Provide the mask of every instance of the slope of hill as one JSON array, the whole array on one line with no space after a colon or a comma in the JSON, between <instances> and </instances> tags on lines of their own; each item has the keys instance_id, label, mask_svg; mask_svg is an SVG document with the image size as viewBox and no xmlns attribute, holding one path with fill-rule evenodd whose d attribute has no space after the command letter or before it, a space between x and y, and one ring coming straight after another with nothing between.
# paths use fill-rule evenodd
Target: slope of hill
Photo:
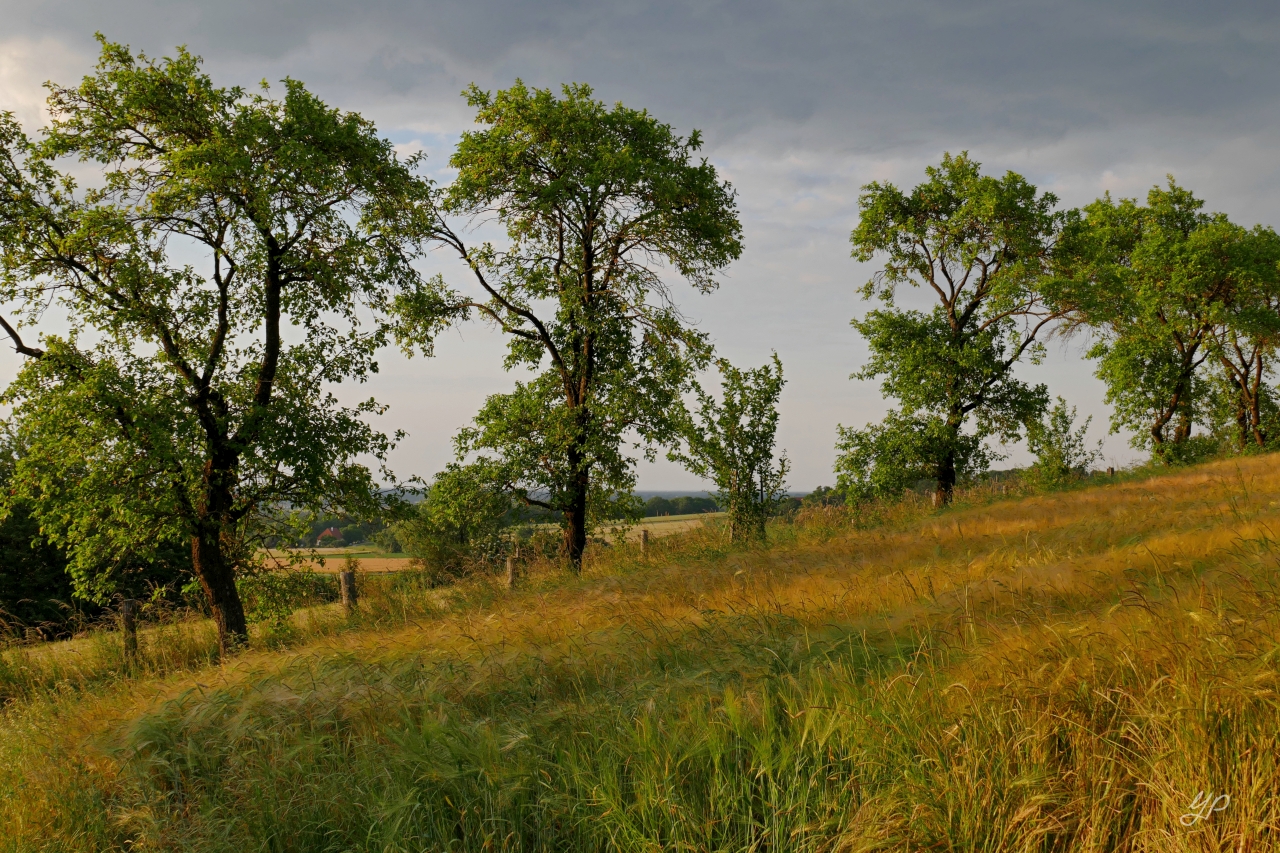
<instances>
[{"instance_id":1,"label":"slope of hill","mask_svg":"<svg viewBox=\"0 0 1280 853\"><path fill-rule=\"evenodd\" d=\"M0 850L988 850L1268 850L1280 847L1280 574L1280 457L1256 457L1048 495L982 499L941 512L904 504L873 521L830 510L775 528L769 549L730 550L710 527L651 543L647 559L631 546L601 551L581 581L546 572L512 595L483 580L446 591L415 588L407 579L371 578L362 613L350 623L318 610L224 667L202 667L199 631L150 638L140 671L125 679L102 639L75 662L23 650L0 659L0 680L16 696L0 718Z\"/></svg>"}]
</instances>

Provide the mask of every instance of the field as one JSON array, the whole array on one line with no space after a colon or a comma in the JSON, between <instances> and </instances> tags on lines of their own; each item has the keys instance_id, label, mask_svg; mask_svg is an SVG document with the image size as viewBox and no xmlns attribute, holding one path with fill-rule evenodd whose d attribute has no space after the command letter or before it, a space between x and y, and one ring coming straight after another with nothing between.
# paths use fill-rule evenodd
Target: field
<instances>
[{"instance_id":1,"label":"field","mask_svg":"<svg viewBox=\"0 0 1280 853\"><path fill-rule=\"evenodd\" d=\"M709 523L715 523L724 517L724 512L649 517L627 529L625 540L632 543L640 541L643 531L648 530L651 539L691 531ZM614 531L610 530L605 533L610 542L614 540Z\"/></svg>"},{"instance_id":2,"label":"field","mask_svg":"<svg viewBox=\"0 0 1280 853\"><path fill-rule=\"evenodd\" d=\"M139 660L126 666L113 634L86 638L77 646L12 649L0 654L0 851L697 850L816 851L1266 851L1280 846L1280 458L1266 455L1153 475L1131 475L1054 494L1005 496L976 490L945 511L910 502L856 515L824 509L772 527L769 547L733 548L714 524L654 540L645 556L632 544L594 550L581 580L535 564L515 593L484 577L445 589L426 589L415 572L363 576L362 609L348 620L334 607L301 611L285 629L256 630L252 648L224 666L211 665L212 634L200 623L170 625L145 636Z\"/></svg>"},{"instance_id":3,"label":"field","mask_svg":"<svg viewBox=\"0 0 1280 853\"><path fill-rule=\"evenodd\" d=\"M303 564L318 572L333 573L343 570L347 557L353 557L359 560L360 569L367 572L380 573L413 569L412 559L408 554L383 552L371 545L357 545L348 547L313 549L310 553L319 557L304 560ZM724 513L702 513L696 514L654 517L645 519L626 529L626 542L639 542L643 531L648 529L651 539L689 531L699 527L712 520L722 518ZM284 561L287 557L286 552L271 550L266 552L269 559ZM611 527L602 531L603 537L610 542L615 541L618 531Z\"/></svg>"},{"instance_id":4,"label":"field","mask_svg":"<svg viewBox=\"0 0 1280 853\"><path fill-rule=\"evenodd\" d=\"M411 568L412 559L408 554L383 552L371 545L358 545L344 548L320 548L305 552L309 558L304 560L302 564L316 571L328 573L333 573L343 570L347 557L353 557L359 560L361 570L375 573L392 572ZM277 560L285 562L289 556L285 551L269 550L265 552L268 561Z\"/></svg>"}]
</instances>

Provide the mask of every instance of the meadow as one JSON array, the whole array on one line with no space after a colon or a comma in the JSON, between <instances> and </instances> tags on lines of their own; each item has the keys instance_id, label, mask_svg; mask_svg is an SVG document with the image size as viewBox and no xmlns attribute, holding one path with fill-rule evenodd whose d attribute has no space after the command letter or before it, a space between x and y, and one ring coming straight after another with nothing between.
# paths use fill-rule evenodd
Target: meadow
<instances>
[{"instance_id":1,"label":"meadow","mask_svg":"<svg viewBox=\"0 0 1280 853\"><path fill-rule=\"evenodd\" d=\"M0 653L0 851L701 850L808 851L1260 851L1280 848L1280 456L1255 456L1170 471L1103 478L1044 495L975 488L941 511L914 499L862 512L820 507L771 525L768 546L732 547L715 523L656 539L644 554L632 542L592 549L580 579L548 563L531 564L513 593L489 576L435 589L413 572L364 575L360 609L348 618L336 605L306 608L287 625L256 629L248 652L215 666L216 638L205 622L178 621L144 631L138 660L126 662L115 633Z\"/></svg>"}]
</instances>

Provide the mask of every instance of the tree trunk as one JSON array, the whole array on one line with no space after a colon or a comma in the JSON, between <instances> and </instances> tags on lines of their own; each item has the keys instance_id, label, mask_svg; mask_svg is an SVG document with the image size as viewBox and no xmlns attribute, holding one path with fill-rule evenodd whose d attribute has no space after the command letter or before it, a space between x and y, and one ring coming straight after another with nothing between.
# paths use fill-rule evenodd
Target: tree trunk
<instances>
[{"instance_id":1,"label":"tree trunk","mask_svg":"<svg viewBox=\"0 0 1280 853\"><path fill-rule=\"evenodd\" d=\"M1251 387L1248 381L1245 386L1249 388L1249 403L1250 417L1253 434L1259 448L1265 448L1267 441L1267 437L1261 423L1261 405L1262 381L1264 366L1264 356L1260 349L1255 355L1254 367L1251 377Z\"/></svg>"},{"instance_id":2,"label":"tree trunk","mask_svg":"<svg viewBox=\"0 0 1280 853\"><path fill-rule=\"evenodd\" d=\"M1167 418L1161 418L1150 429L1150 433L1152 440L1154 454L1163 459L1163 446L1165 442L1163 432L1164 427L1167 422Z\"/></svg>"},{"instance_id":3,"label":"tree trunk","mask_svg":"<svg viewBox=\"0 0 1280 853\"><path fill-rule=\"evenodd\" d=\"M1178 445L1184 444L1189 440L1192 428L1192 422L1190 417L1185 411L1179 413L1178 419L1174 434L1174 443Z\"/></svg>"},{"instance_id":4,"label":"tree trunk","mask_svg":"<svg viewBox=\"0 0 1280 853\"><path fill-rule=\"evenodd\" d=\"M587 538L586 521L586 509L587 497L585 488L578 488L576 483L570 498L570 507L564 511L564 549L572 570L577 574L581 574Z\"/></svg>"},{"instance_id":5,"label":"tree trunk","mask_svg":"<svg viewBox=\"0 0 1280 853\"><path fill-rule=\"evenodd\" d=\"M936 506L944 506L951 503L954 495L954 491L957 479L954 450L949 450L938 465L937 474L937 483L934 502Z\"/></svg>"},{"instance_id":6,"label":"tree trunk","mask_svg":"<svg viewBox=\"0 0 1280 853\"><path fill-rule=\"evenodd\" d=\"M571 448L568 454L568 460L573 479L570 484L567 507L563 510L564 526L564 551L575 574L581 574L587 539L587 507L589 487L589 473L585 466L584 454L576 448Z\"/></svg>"},{"instance_id":7,"label":"tree trunk","mask_svg":"<svg viewBox=\"0 0 1280 853\"><path fill-rule=\"evenodd\" d=\"M1254 431L1254 425L1252 421L1251 412L1247 404L1247 390L1240 389L1240 396L1236 405L1236 418L1238 433L1238 450L1243 451L1247 448L1251 435Z\"/></svg>"},{"instance_id":8,"label":"tree trunk","mask_svg":"<svg viewBox=\"0 0 1280 853\"><path fill-rule=\"evenodd\" d=\"M247 644L248 636L245 614L235 583L234 567L226 558L219 529L209 524L200 533L192 536L192 553L194 567L210 605L215 623L218 629L220 654L224 659L238 649Z\"/></svg>"},{"instance_id":9,"label":"tree trunk","mask_svg":"<svg viewBox=\"0 0 1280 853\"><path fill-rule=\"evenodd\" d=\"M754 521L750 516L750 511L743 496L739 495L732 500L727 514L730 540L731 543L738 544L749 540L754 532Z\"/></svg>"},{"instance_id":10,"label":"tree trunk","mask_svg":"<svg viewBox=\"0 0 1280 853\"><path fill-rule=\"evenodd\" d=\"M949 445L937 465L936 476L937 482L934 499L935 506L945 506L952 502L957 479L956 462L956 452L955 448L958 441L963 415L953 410L949 416L947 428L949 436Z\"/></svg>"}]
</instances>

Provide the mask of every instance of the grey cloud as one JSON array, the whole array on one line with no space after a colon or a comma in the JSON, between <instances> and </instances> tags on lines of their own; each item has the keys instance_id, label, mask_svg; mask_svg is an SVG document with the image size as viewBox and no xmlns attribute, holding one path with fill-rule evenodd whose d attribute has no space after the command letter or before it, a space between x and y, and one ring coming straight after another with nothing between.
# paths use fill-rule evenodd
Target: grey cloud
<instances>
[{"instance_id":1,"label":"grey cloud","mask_svg":"<svg viewBox=\"0 0 1280 853\"><path fill-rule=\"evenodd\" d=\"M752 136L763 123L803 127L814 144L871 151L906 144L928 145L939 136L1036 141L1133 118L1201 124L1229 119L1243 130L1273 121L1280 53L1280 7L1259 3L969 2L915 0L764 2L650 3L516 2L485 0L464 3L204 2L7 3L13 32L59 32L82 43L94 28L156 54L182 41L215 62L277 66L323 85L431 101L456 98L458 81L502 86L517 74L544 86L573 79L593 82L604 96L644 104L682 126L697 125L735 136ZM348 53L311 49L335 36L348 40Z\"/></svg>"}]
</instances>

